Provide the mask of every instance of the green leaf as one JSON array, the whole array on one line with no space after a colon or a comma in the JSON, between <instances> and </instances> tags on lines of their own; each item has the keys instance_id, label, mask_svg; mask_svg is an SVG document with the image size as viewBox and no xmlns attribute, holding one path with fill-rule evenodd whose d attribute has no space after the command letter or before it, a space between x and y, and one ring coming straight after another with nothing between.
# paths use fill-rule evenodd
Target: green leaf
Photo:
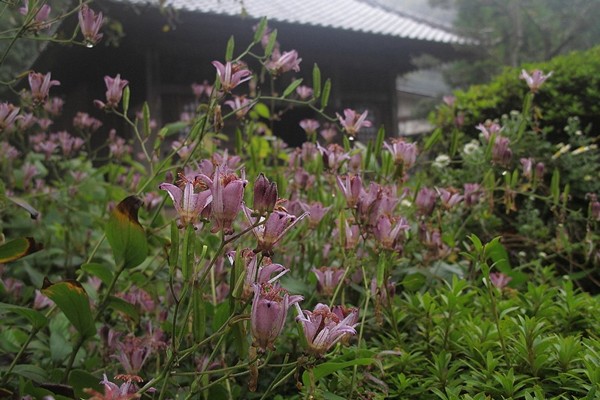
<instances>
[{"instance_id":1,"label":"green leaf","mask_svg":"<svg viewBox=\"0 0 600 400\"><path fill-rule=\"evenodd\" d=\"M101 393L103 392L103 385L100 384L100 379L95 376L84 370L75 369L70 372L69 376L68 381L75 391L76 398L86 398L90 395L84 391L89 388L97 391Z\"/></svg>"},{"instance_id":2,"label":"green leaf","mask_svg":"<svg viewBox=\"0 0 600 400\"><path fill-rule=\"evenodd\" d=\"M113 308L114 310L119 311L123 313L129 317L134 321L136 325L139 323L140 316L137 308L132 304L121 298L114 296L109 296L109 307Z\"/></svg>"},{"instance_id":3,"label":"green leaf","mask_svg":"<svg viewBox=\"0 0 600 400\"><path fill-rule=\"evenodd\" d=\"M554 204L558 204L558 203L560 196L560 173L558 169L554 169L554 171L551 180L551 193Z\"/></svg>"},{"instance_id":4,"label":"green leaf","mask_svg":"<svg viewBox=\"0 0 600 400\"><path fill-rule=\"evenodd\" d=\"M312 75L313 81L313 94L315 99L319 98L321 94L321 77L320 70L317 64L315 62L313 69Z\"/></svg>"},{"instance_id":5,"label":"green leaf","mask_svg":"<svg viewBox=\"0 0 600 400\"><path fill-rule=\"evenodd\" d=\"M179 229L175 220L173 220L171 224L171 242L168 260L168 263L171 268L175 268L178 262L179 258Z\"/></svg>"},{"instance_id":6,"label":"green leaf","mask_svg":"<svg viewBox=\"0 0 600 400\"><path fill-rule=\"evenodd\" d=\"M88 295L82 285L78 282L73 280L69 280L53 284L46 278L42 289L42 293L55 302L71 323L81 335L85 338L95 335L96 331L95 326L90 307Z\"/></svg>"},{"instance_id":7,"label":"green leaf","mask_svg":"<svg viewBox=\"0 0 600 400\"><path fill-rule=\"evenodd\" d=\"M31 380L38 383L43 383L48 381L47 373L45 369L32 365L26 364L18 364L13 368L12 373L16 374Z\"/></svg>"},{"instance_id":8,"label":"green leaf","mask_svg":"<svg viewBox=\"0 0 600 400\"><path fill-rule=\"evenodd\" d=\"M331 80L327 79L323 88L323 90L321 100L321 109L325 109L327 107L331 90Z\"/></svg>"},{"instance_id":9,"label":"green leaf","mask_svg":"<svg viewBox=\"0 0 600 400\"><path fill-rule=\"evenodd\" d=\"M303 79L297 79L294 81L284 90L283 95L284 98L288 96L293 93L296 88L302 83Z\"/></svg>"},{"instance_id":10,"label":"green leaf","mask_svg":"<svg viewBox=\"0 0 600 400\"><path fill-rule=\"evenodd\" d=\"M441 128L436 128L433 132L425 141L424 148L425 151L429 150L432 146L436 144L442 137L442 132Z\"/></svg>"},{"instance_id":11,"label":"green leaf","mask_svg":"<svg viewBox=\"0 0 600 400\"><path fill-rule=\"evenodd\" d=\"M108 286L112 281L113 277L113 273L111 270L111 268L105 265L97 263L88 263L81 265L81 270L91 275L99 278L104 284Z\"/></svg>"},{"instance_id":12,"label":"green leaf","mask_svg":"<svg viewBox=\"0 0 600 400\"><path fill-rule=\"evenodd\" d=\"M268 119L270 118L270 112L268 106L263 103L257 103L254 107L253 109L259 116L263 118Z\"/></svg>"},{"instance_id":13,"label":"green leaf","mask_svg":"<svg viewBox=\"0 0 600 400\"><path fill-rule=\"evenodd\" d=\"M124 90L123 91L122 101L123 105L123 114L127 114L129 108L130 96L130 90L129 86L125 86Z\"/></svg>"},{"instance_id":14,"label":"green leaf","mask_svg":"<svg viewBox=\"0 0 600 400\"><path fill-rule=\"evenodd\" d=\"M105 229L106 235L114 254L115 260L117 265L123 264L125 268L132 268L142 263L146 258L148 251L148 245L145 232L138 220L138 211L142 203L140 199L135 196L129 196L119 203L112 212Z\"/></svg>"},{"instance_id":15,"label":"green leaf","mask_svg":"<svg viewBox=\"0 0 600 400\"><path fill-rule=\"evenodd\" d=\"M277 30L273 30L269 36L269 39L266 47L265 48L265 56L268 57L272 54L274 48L276 43L277 34Z\"/></svg>"},{"instance_id":16,"label":"green leaf","mask_svg":"<svg viewBox=\"0 0 600 400\"><path fill-rule=\"evenodd\" d=\"M147 102L144 102L142 110L143 122L143 128L144 134L147 138L150 134L150 111L149 106Z\"/></svg>"},{"instance_id":17,"label":"green leaf","mask_svg":"<svg viewBox=\"0 0 600 400\"><path fill-rule=\"evenodd\" d=\"M22 237L10 241L0 246L0 264L11 262L41 250L43 246L35 241L32 237Z\"/></svg>"},{"instance_id":18,"label":"green leaf","mask_svg":"<svg viewBox=\"0 0 600 400\"><path fill-rule=\"evenodd\" d=\"M225 59L227 61L231 61L233 57L233 54L235 45L234 36L231 36L228 41L227 43Z\"/></svg>"},{"instance_id":19,"label":"green leaf","mask_svg":"<svg viewBox=\"0 0 600 400\"><path fill-rule=\"evenodd\" d=\"M255 33L253 39L253 41L257 43L260 42L266 30L267 26L267 18L263 17L256 28Z\"/></svg>"},{"instance_id":20,"label":"green leaf","mask_svg":"<svg viewBox=\"0 0 600 400\"><path fill-rule=\"evenodd\" d=\"M405 276L401 283L404 288L408 291L416 291L420 289L424 286L426 282L426 278L423 274L419 273L412 273L414 274L409 274Z\"/></svg>"},{"instance_id":21,"label":"green leaf","mask_svg":"<svg viewBox=\"0 0 600 400\"><path fill-rule=\"evenodd\" d=\"M45 327L48 323L47 318L41 313L39 311L24 307L5 303L0 303L0 312L4 311L11 312L15 313L27 319L32 325L33 329L41 329Z\"/></svg>"},{"instance_id":22,"label":"green leaf","mask_svg":"<svg viewBox=\"0 0 600 400\"><path fill-rule=\"evenodd\" d=\"M37 220L40 214L36 209L27 202L24 200L20 198L12 196L5 196L5 198L20 207L26 210L30 215L31 219Z\"/></svg>"},{"instance_id":23,"label":"green leaf","mask_svg":"<svg viewBox=\"0 0 600 400\"><path fill-rule=\"evenodd\" d=\"M312 370L315 381L325 377L339 370L357 365L369 365L376 362L376 360L372 358L360 358L344 362L327 362L319 365ZM302 376L303 384L308 387L310 386L309 372L305 371Z\"/></svg>"},{"instance_id":24,"label":"green leaf","mask_svg":"<svg viewBox=\"0 0 600 400\"><path fill-rule=\"evenodd\" d=\"M224 302L217 305L212 325L213 331L216 331L223 326L230 316L231 315L230 311L229 302Z\"/></svg>"}]
</instances>

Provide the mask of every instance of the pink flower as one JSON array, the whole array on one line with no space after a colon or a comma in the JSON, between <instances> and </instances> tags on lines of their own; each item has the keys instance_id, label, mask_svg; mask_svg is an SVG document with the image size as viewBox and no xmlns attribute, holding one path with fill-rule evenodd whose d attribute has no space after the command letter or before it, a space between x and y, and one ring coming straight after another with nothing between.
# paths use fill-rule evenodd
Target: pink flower
<instances>
[{"instance_id":1,"label":"pink flower","mask_svg":"<svg viewBox=\"0 0 600 400\"><path fill-rule=\"evenodd\" d=\"M452 108L455 104L456 100L456 97L452 95L445 95L447 96L443 96L443 102L447 105Z\"/></svg>"},{"instance_id":2,"label":"pink flower","mask_svg":"<svg viewBox=\"0 0 600 400\"><path fill-rule=\"evenodd\" d=\"M325 207L319 202L312 202L309 204L303 203L305 202L300 202L300 207L308 214L309 228L313 229L317 227L331 207Z\"/></svg>"},{"instance_id":3,"label":"pink flower","mask_svg":"<svg viewBox=\"0 0 600 400\"><path fill-rule=\"evenodd\" d=\"M89 394L93 396L88 400L125 400L136 399L140 397L137 393L136 385L130 380L123 383L120 387L114 383L110 382L105 374L103 374L103 380L99 382L104 385L104 392L103 394L91 389L84 389Z\"/></svg>"},{"instance_id":4,"label":"pink flower","mask_svg":"<svg viewBox=\"0 0 600 400\"><path fill-rule=\"evenodd\" d=\"M520 161L521 164L523 169L523 176L529 179L533 178L532 177L533 159L531 158L521 158Z\"/></svg>"},{"instance_id":5,"label":"pink flower","mask_svg":"<svg viewBox=\"0 0 600 400\"><path fill-rule=\"evenodd\" d=\"M271 56L271 59L266 63L266 67L272 74L277 75L287 72L291 70L297 72L301 71L299 65L302 60L301 58L298 58L298 54L296 50L289 51L282 54L277 50L274 50Z\"/></svg>"},{"instance_id":6,"label":"pink flower","mask_svg":"<svg viewBox=\"0 0 600 400\"><path fill-rule=\"evenodd\" d=\"M404 168L407 169L411 167L415 164L418 151L416 144L407 142L401 139L393 139L391 145L384 141L384 145L392 155L394 157L394 161L396 165L403 165Z\"/></svg>"},{"instance_id":7,"label":"pink flower","mask_svg":"<svg viewBox=\"0 0 600 400\"><path fill-rule=\"evenodd\" d=\"M43 4L40 8L35 8L31 11L35 14L34 19L28 27L29 28L34 31L40 30L48 28L50 24L46 22L48 19L51 11L51 7L47 4ZM23 0L24 6L19 9L20 14L27 16L29 13L29 0Z\"/></svg>"},{"instance_id":8,"label":"pink flower","mask_svg":"<svg viewBox=\"0 0 600 400\"><path fill-rule=\"evenodd\" d=\"M83 4L78 13L80 28L84 38L87 47L92 47L100 41L103 36L103 34L99 32L103 22L103 16L101 12L97 14L85 4Z\"/></svg>"},{"instance_id":9,"label":"pink flower","mask_svg":"<svg viewBox=\"0 0 600 400\"><path fill-rule=\"evenodd\" d=\"M44 75L40 73L30 72L29 75L29 82L31 90L32 98L35 104L40 104L45 102L48 97L50 88L53 86L57 86L60 85L60 82L56 80L51 80L51 73L49 72Z\"/></svg>"},{"instance_id":10,"label":"pink flower","mask_svg":"<svg viewBox=\"0 0 600 400\"><path fill-rule=\"evenodd\" d=\"M224 65L218 61L213 61L212 64L217 70L217 74L221 85L221 89L225 92L229 92L240 84L251 79L252 73L241 64L233 64L229 61Z\"/></svg>"},{"instance_id":11,"label":"pink flower","mask_svg":"<svg viewBox=\"0 0 600 400\"><path fill-rule=\"evenodd\" d=\"M244 96L235 96L234 94L233 100L229 100L224 102L224 104L229 106L233 111L234 109L237 119L243 119L250 109L251 100L248 99Z\"/></svg>"},{"instance_id":12,"label":"pink flower","mask_svg":"<svg viewBox=\"0 0 600 400\"><path fill-rule=\"evenodd\" d=\"M284 236L287 232L308 215L307 213L302 214L301 216L297 217L284 211L273 211L267 218L264 224L254 227L252 230L258 241L258 245L254 252L262 252L263 255L270 256L273 254L273 248ZM251 210L244 206L244 211L249 222L253 225L255 224L256 220L250 216Z\"/></svg>"},{"instance_id":13,"label":"pink flower","mask_svg":"<svg viewBox=\"0 0 600 400\"><path fill-rule=\"evenodd\" d=\"M213 87L207 80L204 80L202 84L193 83L191 86L193 92L196 98L199 99L203 94L207 96L208 97L210 97L211 93L212 93Z\"/></svg>"},{"instance_id":14,"label":"pink flower","mask_svg":"<svg viewBox=\"0 0 600 400\"><path fill-rule=\"evenodd\" d=\"M259 267L258 265L259 261L256 253L249 249L245 249L241 252L244 263L246 273L244 283L243 297L246 299L250 297L254 291L253 286L255 284L273 284L282 276L286 274L289 270L280 264L276 264L271 262L270 258L266 257L263 258L263 265ZM278 273L275 277L271 277L274 273Z\"/></svg>"},{"instance_id":15,"label":"pink flower","mask_svg":"<svg viewBox=\"0 0 600 400\"><path fill-rule=\"evenodd\" d=\"M449 210L457 205L463 200L463 196L459 194L457 190L453 188L444 189L446 188L437 189L441 202L444 207Z\"/></svg>"},{"instance_id":16,"label":"pink flower","mask_svg":"<svg viewBox=\"0 0 600 400\"><path fill-rule=\"evenodd\" d=\"M354 137L362 127L371 127L372 125L370 121L366 120L368 114L368 110L365 110L361 115L357 114L355 110L349 109L345 109L344 112L344 117L343 117L337 113L336 114L344 130L349 136Z\"/></svg>"},{"instance_id":17,"label":"pink flower","mask_svg":"<svg viewBox=\"0 0 600 400\"><path fill-rule=\"evenodd\" d=\"M13 123L17 120L20 108L6 102L2 102L4 103L0 103L0 133L9 128L12 127Z\"/></svg>"},{"instance_id":18,"label":"pink flower","mask_svg":"<svg viewBox=\"0 0 600 400\"><path fill-rule=\"evenodd\" d=\"M251 329L254 340L253 345L263 352L267 349L274 349L274 342L281 332L283 328L289 307L304 299L302 296L296 295L290 296L286 290L276 285L265 283L260 284L253 284L254 291L254 295L251 312Z\"/></svg>"},{"instance_id":19,"label":"pink flower","mask_svg":"<svg viewBox=\"0 0 600 400\"><path fill-rule=\"evenodd\" d=\"M419 190L417 194L415 202L417 207L418 212L422 215L430 215L433 211L437 197L437 192L433 189L424 187Z\"/></svg>"},{"instance_id":20,"label":"pink flower","mask_svg":"<svg viewBox=\"0 0 600 400\"><path fill-rule=\"evenodd\" d=\"M254 211L261 215L263 214L272 212L278 199L278 191L276 182L271 182L265 177L263 173L260 173L254 184L254 190L253 205Z\"/></svg>"},{"instance_id":21,"label":"pink flower","mask_svg":"<svg viewBox=\"0 0 600 400\"><path fill-rule=\"evenodd\" d=\"M326 125L326 127L319 132L321 136L326 142L327 143L331 143L334 139L337 134L337 131L334 125Z\"/></svg>"},{"instance_id":22,"label":"pink flower","mask_svg":"<svg viewBox=\"0 0 600 400\"><path fill-rule=\"evenodd\" d=\"M216 167L212 180L204 174L199 175L199 179L203 180L209 187L212 194L211 217L214 225L210 232L216 233L221 230L226 234L232 234L233 230L232 226L233 222L240 210L247 180L238 178L236 174L223 172L228 167L221 165Z\"/></svg>"},{"instance_id":23,"label":"pink flower","mask_svg":"<svg viewBox=\"0 0 600 400\"><path fill-rule=\"evenodd\" d=\"M93 117L86 113L78 112L73 119L73 124L76 128L84 130L88 130L92 132L96 131L103 125L101 121Z\"/></svg>"},{"instance_id":24,"label":"pink flower","mask_svg":"<svg viewBox=\"0 0 600 400\"><path fill-rule=\"evenodd\" d=\"M497 272L494 272L490 273L490 280L492 284L496 287L501 290L508 285L512 278L502 273Z\"/></svg>"},{"instance_id":25,"label":"pink flower","mask_svg":"<svg viewBox=\"0 0 600 400\"><path fill-rule=\"evenodd\" d=\"M173 202L175 208L179 217L179 223L180 227L184 227L190 224L196 224L200 215L205 208L209 205L213 198L210 191L205 190L195 194L195 183L185 178L183 181L183 190L178 186L168 183L163 183L159 185L159 189L167 191Z\"/></svg>"},{"instance_id":26,"label":"pink flower","mask_svg":"<svg viewBox=\"0 0 600 400\"><path fill-rule=\"evenodd\" d=\"M324 266L318 269L314 268L311 270L315 275L317 279L317 289L319 293L325 296L332 296L336 288L344 275L345 271L342 269L335 267L326 267Z\"/></svg>"},{"instance_id":27,"label":"pink flower","mask_svg":"<svg viewBox=\"0 0 600 400\"><path fill-rule=\"evenodd\" d=\"M526 70L522 69L520 76L520 79L524 79L529 87L532 93L536 93L542 85L552 74L552 71L546 75L542 71L537 69L533 71L531 75L528 74Z\"/></svg>"},{"instance_id":28,"label":"pink flower","mask_svg":"<svg viewBox=\"0 0 600 400\"><path fill-rule=\"evenodd\" d=\"M296 92L298 96L301 100L306 100L312 97L313 95L313 89L305 85L301 85L296 88Z\"/></svg>"},{"instance_id":29,"label":"pink flower","mask_svg":"<svg viewBox=\"0 0 600 400\"><path fill-rule=\"evenodd\" d=\"M464 201L467 206L472 206L478 203L482 197L482 193L481 186L476 183L464 183Z\"/></svg>"},{"instance_id":30,"label":"pink flower","mask_svg":"<svg viewBox=\"0 0 600 400\"><path fill-rule=\"evenodd\" d=\"M384 249L393 250L401 250L401 245L399 248L399 242L405 237L405 233L410 230L410 226L405 218L393 218L388 216L380 215L377 223L373 231L374 236Z\"/></svg>"},{"instance_id":31,"label":"pink flower","mask_svg":"<svg viewBox=\"0 0 600 400\"><path fill-rule=\"evenodd\" d=\"M302 129L306 132L307 136L310 136L315 134L317 130L320 126L319 122L313 119L302 119L299 124Z\"/></svg>"},{"instance_id":32,"label":"pink flower","mask_svg":"<svg viewBox=\"0 0 600 400\"><path fill-rule=\"evenodd\" d=\"M480 130L486 140L491 140L489 139L493 136L491 135L497 135L502 129L502 128L499 124L490 122L485 124L480 124L476 126L476 129Z\"/></svg>"},{"instance_id":33,"label":"pink flower","mask_svg":"<svg viewBox=\"0 0 600 400\"><path fill-rule=\"evenodd\" d=\"M357 330L353 329L356 325L358 311L351 313L343 319L342 319L326 305L320 303L315 306L314 311L302 310L296 303L296 307L298 314L296 320L302 324L303 330L308 346L308 351L316 357L321 357L334 345L347 335L355 335Z\"/></svg>"},{"instance_id":34,"label":"pink flower","mask_svg":"<svg viewBox=\"0 0 600 400\"><path fill-rule=\"evenodd\" d=\"M348 175L342 178L336 175L336 179L338 186L342 192L346 200L347 205L349 208L353 208L357 206L362 189L362 181L359 175Z\"/></svg>"},{"instance_id":35,"label":"pink flower","mask_svg":"<svg viewBox=\"0 0 600 400\"><path fill-rule=\"evenodd\" d=\"M506 166L509 164L512 157L512 151L509 147L510 141L507 137L501 136L497 136L493 144L492 151L492 161L497 164L504 166Z\"/></svg>"},{"instance_id":36,"label":"pink flower","mask_svg":"<svg viewBox=\"0 0 600 400\"><path fill-rule=\"evenodd\" d=\"M350 158L349 154L340 146L336 144L329 144L326 149L319 144L317 144L317 148L322 156L324 165L333 171L337 171L344 161Z\"/></svg>"}]
</instances>

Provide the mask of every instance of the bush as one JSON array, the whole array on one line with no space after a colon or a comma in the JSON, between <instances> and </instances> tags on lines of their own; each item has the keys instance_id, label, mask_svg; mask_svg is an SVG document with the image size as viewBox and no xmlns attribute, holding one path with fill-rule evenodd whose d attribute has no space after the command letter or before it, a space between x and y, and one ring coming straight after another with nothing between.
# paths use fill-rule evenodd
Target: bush
<instances>
[{"instance_id":1,"label":"bush","mask_svg":"<svg viewBox=\"0 0 600 400\"><path fill-rule=\"evenodd\" d=\"M591 125L596 130L600 128L600 46L584 51L579 51L557 57L547 62L526 64L519 68L507 68L488 84L471 86L467 91L456 91L456 108L465 115L465 126L473 127L484 120L497 118L503 113L522 109L524 86L519 77L522 68L528 71L536 69L554 73L551 79L546 82L536 98L537 113L545 130L551 130L553 141L563 140L562 132L569 117L578 116L584 129ZM435 112L431 117L436 124L444 123L444 116Z\"/></svg>"}]
</instances>

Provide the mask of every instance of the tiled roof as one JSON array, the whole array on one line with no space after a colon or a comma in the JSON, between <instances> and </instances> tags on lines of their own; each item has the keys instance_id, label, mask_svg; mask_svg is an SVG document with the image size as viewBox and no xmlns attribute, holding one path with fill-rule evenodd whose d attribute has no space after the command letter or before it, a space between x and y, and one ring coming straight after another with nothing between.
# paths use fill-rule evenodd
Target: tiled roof
<instances>
[{"instance_id":1,"label":"tiled roof","mask_svg":"<svg viewBox=\"0 0 600 400\"><path fill-rule=\"evenodd\" d=\"M472 44L473 40L454 33L449 30L404 14L389 10L367 2L358 0L164 0L165 6L170 6L178 10L211 14L236 16L242 14L252 18L259 18L266 17L270 20L305 25L327 27L331 28L419 40L456 44ZM158 5L159 0L119 0L126 3L137 4Z\"/></svg>"}]
</instances>

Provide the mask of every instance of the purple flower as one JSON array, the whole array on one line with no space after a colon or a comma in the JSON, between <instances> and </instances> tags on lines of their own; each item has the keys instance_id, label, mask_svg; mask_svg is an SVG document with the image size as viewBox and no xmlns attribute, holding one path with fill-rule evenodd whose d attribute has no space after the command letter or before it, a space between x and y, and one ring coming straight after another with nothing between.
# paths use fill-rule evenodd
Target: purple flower
<instances>
[{"instance_id":1,"label":"purple flower","mask_svg":"<svg viewBox=\"0 0 600 400\"><path fill-rule=\"evenodd\" d=\"M4 103L0 103L0 133L7 129L11 127L18 117L18 115L20 108L6 102L2 102Z\"/></svg>"},{"instance_id":2,"label":"purple flower","mask_svg":"<svg viewBox=\"0 0 600 400\"><path fill-rule=\"evenodd\" d=\"M521 164L523 169L523 176L529 179L533 178L532 177L533 159L531 158L521 158L520 161Z\"/></svg>"},{"instance_id":3,"label":"purple flower","mask_svg":"<svg viewBox=\"0 0 600 400\"><path fill-rule=\"evenodd\" d=\"M537 69L532 72L531 75L527 73L527 71L523 69L520 75L520 79L524 79L529 87L532 93L536 93L542 85L552 74L552 71L546 75L542 71Z\"/></svg>"},{"instance_id":4,"label":"purple flower","mask_svg":"<svg viewBox=\"0 0 600 400\"><path fill-rule=\"evenodd\" d=\"M360 115L355 111L351 109L345 109L344 112L344 117L343 117L337 113L336 114L344 130L349 136L354 137L362 127L371 127L371 122L365 119L368 114L368 110L366 110Z\"/></svg>"},{"instance_id":5,"label":"purple flower","mask_svg":"<svg viewBox=\"0 0 600 400\"><path fill-rule=\"evenodd\" d=\"M319 133L321 136L326 142L327 143L331 143L334 139L337 134L336 126L332 125L326 125L323 130L322 128Z\"/></svg>"},{"instance_id":6,"label":"purple flower","mask_svg":"<svg viewBox=\"0 0 600 400\"><path fill-rule=\"evenodd\" d=\"M233 100L229 100L224 102L225 105L227 105L235 111L235 114L238 119L243 119L250 109L251 100L247 99L246 96L238 96L234 95Z\"/></svg>"},{"instance_id":7,"label":"purple flower","mask_svg":"<svg viewBox=\"0 0 600 400\"><path fill-rule=\"evenodd\" d=\"M349 154L344 151L344 148L336 144L329 144L326 149L319 144L317 144L317 148L321 154L323 159L324 165L333 171L337 171L344 161L350 158Z\"/></svg>"},{"instance_id":8,"label":"purple flower","mask_svg":"<svg viewBox=\"0 0 600 400\"><path fill-rule=\"evenodd\" d=\"M506 166L509 164L512 157L512 151L509 147L511 141L506 137L502 136L498 136L494 141L492 149L492 161L497 164L504 166Z\"/></svg>"},{"instance_id":9,"label":"purple flower","mask_svg":"<svg viewBox=\"0 0 600 400\"><path fill-rule=\"evenodd\" d=\"M418 151L416 144L407 142L401 139L394 139L391 144L384 142L384 145L392 155L394 157L394 161L396 165L403 165L404 168L407 169L411 167L415 164Z\"/></svg>"},{"instance_id":10,"label":"purple flower","mask_svg":"<svg viewBox=\"0 0 600 400\"><path fill-rule=\"evenodd\" d=\"M336 288L341 281L345 273L344 269L339 268L335 267L328 267L324 266L318 269L314 268L311 270L315 275L317 279L317 289L319 293L325 296L332 296Z\"/></svg>"},{"instance_id":11,"label":"purple flower","mask_svg":"<svg viewBox=\"0 0 600 400\"><path fill-rule=\"evenodd\" d=\"M298 217L283 211L276 210L269 214L264 224L256 226L252 230L258 241L258 245L254 252L262 252L263 255L268 256L272 256L274 246L280 241L289 230L309 214L305 213ZM252 226L257 222L251 215L251 210L244 206L244 211L247 218Z\"/></svg>"},{"instance_id":12,"label":"purple flower","mask_svg":"<svg viewBox=\"0 0 600 400\"><path fill-rule=\"evenodd\" d=\"M224 65L218 61L213 61L212 64L217 70L217 74L221 85L221 89L225 92L229 92L240 84L251 79L252 73L242 64L237 63L233 64L229 61Z\"/></svg>"},{"instance_id":13,"label":"purple flower","mask_svg":"<svg viewBox=\"0 0 600 400\"><path fill-rule=\"evenodd\" d=\"M331 207L325 207L319 202L312 202L309 204L303 203L305 202L300 202L301 208L307 213L308 217L309 224L309 228L313 229L317 227Z\"/></svg>"},{"instance_id":14,"label":"purple flower","mask_svg":"<svg viewBox=\"0 0 600 400\"><path fill-rule=\"evenodd\" d=\"M447 105L452 108L455 105L456 101L456 97L452 95L445 95L447 96L443 96L443 102Z\"/></svg>"},{"instance_id":15,"label":"purple flower","mask_svg":"<svg viewBox=\"0 0 600 400\"><path fill-rule=\"evenodd\" d=\"M348 175L342 178L336 175L336 179L338 186L342 192L346 200L347 205L349 208L353 208L357 206L362 189L362 181L359 175L354 175L352 176Z\"/></svg>"},{"instance_id":16,"label":"purple flower","mask_svg":"<svg viewBox=\"0 0 600 400\"><path fill-rule=\"evenodd\" d=\"M280 264L276 264L271 262L270 258L266 257L263 258L263 265L259 267L258 265L259 261L256 253L249 249L245 249L241 252L244 263L246 274L245 276L243 292L243 298L248 299L254 291L253 286L255 284L273 284L282 276L286 274L289 270ZM277 275L272 278L273 273L277 273Z\"/></svg>"},{"instance_id":17,"label":"purple flower","mask_svg":"<svg viewBox=\"0 0 600 400\"><path fill-rule=\"evenodd\" d=\"M105 75L104 79L107 89L106 94L106 98L107 102L105 103L99 100L95 100L94 104L100 108L111 109L116 107L120 101L122 97L123 91L128 82L127 80L121 79L120 74L117 74L117 76L113 78Z\"/></svg>"},{"instance_id":18,"label":"purple flower","mask_svg":"<svg viewBox=\"0 0 600 400\"><path fill-rule=\"evenodd\" d=\"M299 124L302 129L306 132L307 136L310 136L315 135L317 130L320 126L319 122L313 119L302 119Z\"/></svg>"},{"instance_id":19,"label":"purple flower","mask_svg":"<svg viewBox=\"0 0 600 400\"><path fill-rule=\"evenodd\" d=\"M501 290L508 285L512 278L502 273L497 272L493 272L489 275L491 283L497 288Z\"/></svg>"},{"instance_id":20,"label":"purple flower","mask_svg":"<svg viewBox=\"0 0 600 400\"><path fill-rule=\"evenodd\" d=\"M430 215L433 211L437 197L437 193L434 189L423 187L418 192L415 200L418 211L421 215Z\"/></svg>"},{"instance_id":21,"label":"purple flower","mask_svg":"<svg viewBox=\"0 0 600 400\"><path fill-rule=\"evenodd\" d=\"M212 179L203 174L199 175L199 179L203 180L209 187L212 194L211 217L214 225L210 232L215 233L222 230L226 234L232 234L234 230L232 227L233 222L240 210L247 180L241 179L235 174L225 172L226 166L220 165L215 168L214 175Z\"/></svg>"},{"instance_id":22,"label":"purple flower","mask_svg":"<svg viewBox=\"0 0 600 400\"><path fill-rule=\"evenodd\" d=\"M478 203L482 197L482 193L481 186L476 183L464 183L464 201L467 206L472 206Z\"/></svg>"},{"instance_id":23,"label":"purple flower","mask_svg":"<svg viewBox=\"0 0 600 400\"><path fill-rule=\"evenodd\" d=\"M104 34L98 32L103 22L103 16L101 12L97 14L84 3L78 12L80 28L82 33L84 37L85 42L88 47L92 47L100 41Z\"/></svg>"},{"instance_id":24,"label":"purple flower","mask_svg":"<svg viewBox=\"0 0 600 400\"><path fill-rule=\"evenodd\" d=\"M263 214L272 212L278 199L278 191L276 182L271 182L265 177L263 173L260 173L259 177L255 180L254 189L253 205L254 211L261 215Z\"/></svg>"},{"instance_id":25,"label":"purple flower","mask_svg":"<svg viewBox=\"0 0 600 400\"><path fill-rule=\"evenodd\" d=\"M493 135L497 135L502 129L502 128L499 124L491 122L486 122L486 124L480 124L476 126L476 129L480 130L486 140L490 140L490 139Z\"/></svg>"},{"instance_id":26,"label":"purple flower","mask_svg":"<svg viewBox=\"0 0 600 400\"><path fill-rule=\"evenodd\" d=\"M50 24L46 22L48 19L51 11L51 7L47 4L43 4L40 8L34 8L32 11L35 15L33 20L28 27L31 31L36 31L48 28ZM20 14L27 16L29 13L29 0L23 0L24 6L19 9Z\"/></svg>"},{"instance_id":27,"label":"purple flower","mask_svg":"<svg viewBox=\"0 0 600 400\"><path fill-rule=\"evenodd\" d=\"M448 210L456 206L463 200L463 196L459 194L457 190L453 188L444 189L446 188L437 189L442 205Z\"/></svg>"},{"instance_id":28,"label":"purple flower","mask_svg":"<svg viewBox=\"0 0 600 400\"><path fill-rule=\"evenodd\" d=\"M398 243L405 237L405 233L410 229L410 226L405 218L393 218L388 216L380 215L377 223L373 231L374 236L383 248L390 250L402 250Z\"/></svg>"},{"instance_id":29,"label":"purple flower","mask_svg":"<svg viewBox=\"0 0 600 400\"><path fill-rule=\"evenodd\" d=\"M289 51L282 54L277 50L274 50L271 56L271 58L266 64L266 68L274 75L278 75L292 70L296 72L300 71L299 63L303 60L300 58L298 58L298 54L296 50Z\"/></svg>"},{"instance_id":30,"label":"purple flower","mask_svg":"<svg viewBox=\"0 0 600 400\"><path fill-rule=\"evenodd\" d=\"M105 373L103 376L103 380L99 382L104 386L104 394L91 389L85 389L86 393L92 395L89 400L125 400L136 399L140 397L137 393L137 389L135 384L132 380L128 380L121 385L120 387L114 383L109 381Z\"/></svg>"},{"instance_id":31,"label":"purple flower","mask_svg":"<svg viewBox=\"0 0 600 400\"><path fill-rule=\"evenodd\" d=\"M60 85L60 82L56 80L51 80L51 73L49 72L44 75L40 73L30 72L29 75L29 81L33 102L36 104L40 104L45 102L48 97L50 88L53 86L57 86Z\"/></svg>"},{"instance_id":32,"label":"purple flower","mask_svg":"<svg viewBox=\"0 0 600 400\"><path fill-rule=\"evenodd\" d=\"M204 80L202 84L193 83L191 86L193 92L196 98L199 99L204 94L208 97L210 97L211 93L212 93L213 87L207 80Z\"/></svg>"},{"instance_id":33,"label":"purple flower","mask_svg":"<svg viewBox=\"0 0 600 400\"><path fill-rule=\"evenodd\" d=\"M273 284L265 283L253 285L254 291L254 295L251 312L251 329L254 340L253 345L263 352L267 349L274 349L274 342L281 332L283 328L289 307L304 299L302 296L296 295L290 296L286 290Z\"/></svg>"},{"instance_id":34,"label":"purple flower","mask_svg":"<svg viewBox=\"0 0 600 400\"><path fill-rule=\"evenodd\" d=\"M179 223L180 227L184 227L190 224L196 224L199 217L202 212L209 204L213 198L210 191L205 190L195 194L195 183L184 178L183 186L183 190L178 186L168 183L163 183L159 185L159 189L167 191L173 202L175 208L179 217Z\"/></svg>"},{"instance_id":35,"label":"purple flower","mask_svg":"<svg viewBox=\"0 0 600 400\"><path fill-rule=\"evenodd\" d=\"M320 303L315 306L314 311L301 310L298 304L296 307L298 314L296 320L302 324L303 330L308 346L308 351L316 357L321 357L334 345L347 335L355 335L356 331L354 328L357 322L357 313L351 313L343 319L342 319L326 305Z\"/></svg>"},{"instance_id":36,"label":"purple flower","mask_svg":"<svg viewBox=\"0 0 600 400\"><path fill-rule=\"evenodd\" d=\"M313 95L313 89L305 85L301 85L296 88L296 92L300 99L302 100L306 100L312 97Z\"/></svg>"}]
</instances>

